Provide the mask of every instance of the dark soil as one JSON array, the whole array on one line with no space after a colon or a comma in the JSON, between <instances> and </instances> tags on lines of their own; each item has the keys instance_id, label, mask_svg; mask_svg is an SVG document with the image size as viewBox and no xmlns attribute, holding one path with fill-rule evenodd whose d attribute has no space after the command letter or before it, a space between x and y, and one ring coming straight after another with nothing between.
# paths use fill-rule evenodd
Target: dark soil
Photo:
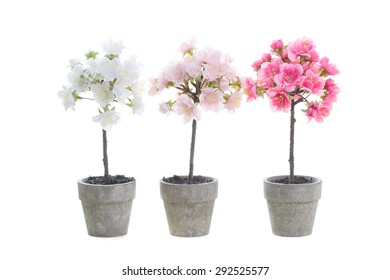
<instances>
[{"instance_id":1,"label":"dark soil","mask_svg":"<svg viewBox=\"0 0 390 280\"><path fill-rule=\"evenodd\" d=\"M109 175L107 179L103 176L91 176L83 180L83 182L90 184L99 185L103 185L120 184L129 182L134 181L134 178L132 177L126 177L123 175L117 175L113 176Z\"/></svg>"},{"instance_id":2,"label":"dark soil","mask_svg":"<svg viewBox=\"0 0 390 280\"><path fill-rule=\"evenodd\" d=\"M309 177L298 176L294 176L294 179L292 183L291 184L304 184L311 183L313 182L313 178ZM273 180L270 182L277 183L286 184L290 184L289 179L289 176L287 176L282 178Z\"/></svg>"},{"instance_id":3,"label":"dark soil","mask_svg":"<svg viewBox=\"0 0 390 280\"><path fill-rule=\"evenodd\" d=\"M175 184L189 184L188 180L188 176L180 176L174 175L174 176L166 178L165 176L163 179L163 181L168 183ZM196 184L209 183L213 181L213 178L202 176L193 176L193 180L192 184Z\"/></svg>"}]
</instances>

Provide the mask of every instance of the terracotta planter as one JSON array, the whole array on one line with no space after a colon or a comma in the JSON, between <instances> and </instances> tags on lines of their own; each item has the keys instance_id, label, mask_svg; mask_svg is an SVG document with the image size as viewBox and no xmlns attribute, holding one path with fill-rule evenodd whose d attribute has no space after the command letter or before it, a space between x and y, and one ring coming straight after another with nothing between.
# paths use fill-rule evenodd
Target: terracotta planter
<instances>
[{"instance_id":1,"label":"terracotta planter","mask_svg":"<svg viewBox=\"0 0 390 280\"><path fill-rule=\"evenodd\" d=\"M207 235L209 232L215 200L217 198L218 190L218 180L212 177L213 181L209 183L195 184L174 184L165 182L161 179L160 184L160 188L161 198L163 199L169 228L171 236L193 237Z\"/></svg>"},{"instance_id":2,"label":"terracotta planter","mask_svg":"<svg viewBox=\"0 0 390 280\"><path fill-rule=\"evenodd\" d=\"M276 183L273 181L289 176L277 176L264 179L264 195L267 200L268 209L273 233L280 236L295 237L310 235L312 233L318 202L321 196L322 179L306 176L297 176L300 177L305 177L311 180L311 183L297 184L290 184Z\"/></svg>"},{"instance_id":3,"label":"terracotta planter","mask_svg":"<svg viewBox=\"0 0 390 280\"><path fill-rule=\"evenodd\" d=\"M133 198L135 198L136 184L135 180L126 183L111 185L94 185L83 182L84 178L78 181L78 187L79 197L82 203L88 234L92 236L103 237L112 237L125 235L127 234Z\"/></svg>"}]
</instances>

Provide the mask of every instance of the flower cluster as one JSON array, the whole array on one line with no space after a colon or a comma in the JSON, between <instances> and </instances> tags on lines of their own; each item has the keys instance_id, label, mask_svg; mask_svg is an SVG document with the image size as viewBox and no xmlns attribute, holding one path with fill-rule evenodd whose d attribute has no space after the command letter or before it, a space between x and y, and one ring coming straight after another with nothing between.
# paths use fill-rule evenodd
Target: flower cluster
<instances>
[{"instance_id":1,"label":"flower cluster","mask_svg":"<svg viewBox=\"0 0 390 280\"><path fill-rule=\"evenodd\" d=\"M244 92L247 96L249 102L255 99L259 96L263 97L265 93L269 97L271 107L273 111L282 111L286 112L290 110L292 103L296 104L301 102L305 103L307 107L304 111L309 120L314 119L319 122L322 122L324 118L328 116L340 90L332 78L328 78L339 73L335 65L329 63L329 59L326 57L320 58L311 39L303 38L290 43L286 46L280 39L271 43L271 52L263 54L260 60L255 61L252 65L257 74L257 79L247 78L243 84Z\"/></svg>"},{"instance_id":2,"label":"flower cluster","mask_svg":"<svg viewBox=\"0 0 390 280\"><path fill-rule=\"evenodd\" d=\"M71 70L68 76L69 85L65 86L58 94L61 99L65 109L74 109L75 103L79 100L83 99L94 100L99 104L99 115L93 117L93 121L100 123L103 129L107 131L120 120L120 114L115 109L114 103L118 103L131 107L134 113L141 113L143 109L142 99L140 95L142 91L142 84L139 80L140 65L136 61L136 57L132 56L127 61L121 62L120 55L124 47L121 41L116 41L110 40L102 45L104 52L103 57L98 57L99 53L94 51L90 51L86 54L86 58L83 62L77 59L72 59L69 66ZM93 95L88 98L88 94Z\"/></svg>"},{"instance_id":3,"label":"flower cluster","mask_svg":"<svg viewBox=\"0 0 390 280\"><path fill-rule=\"evenodd\" d=\"M201 116L201 109L208 111L218 111L224 108L232 112L240 106L242 97L241 86L240 80L236 75L235 70L231 64L231 58L227 55L210 48L198 51L196 50L194 41L182 44L180 50L184 58L180 61L174 62L167 66L158 77L151 79L151 88L149 92L150 95L155 95L161 92L165 89L175 88L175 95L173 99L160 104L160 111L163 113L175 112L183 117L184 121L199 120Z\"/></svg>"}]
</instances>

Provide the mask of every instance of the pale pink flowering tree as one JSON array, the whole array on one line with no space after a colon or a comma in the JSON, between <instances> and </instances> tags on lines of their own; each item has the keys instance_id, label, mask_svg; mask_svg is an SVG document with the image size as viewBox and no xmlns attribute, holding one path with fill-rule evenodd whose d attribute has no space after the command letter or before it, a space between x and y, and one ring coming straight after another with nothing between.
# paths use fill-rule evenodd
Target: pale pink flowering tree
<instances>
[{"instance_id":1,"label":"pale pink flowering tree","mask_svg":"<svg viewBox=\"0 0 390 280\"><path fill-rule=\"evenodd\" d=\"M275 40L271 45L271 49L270 53L263 54L261 59L254 62L252 66L257 74L256 79L248 78L243 82L244 93L247 95L247 101L253 101L259 96L263 97L265 94L269 97L271 109L275 111L291 112L290 123L290 154L289 158L290 170L289 182L294 184L294 146L295 106L301 103L307 107L303 110L309 121L313 119L320 123L329 115L332 108L332 104L336 101L340 89L329 76L337 75L339 72L335 65L329 63L329 59L326 57L320 58L315 46L311 40L307 38L302 38L285 45L282 40Z\"/></svg>"},{"instance_id":2,"label":"pale pink flowering tree","mask_svg":"<svg viewBox=\"0 0 390 280\"><path fill-rule=\"evenodd\" d=\"M188 179L188 183L192 183L193 179L195 139L197 123L201 117L202 110L217 112L224 108L233 113L240 106L242 98L241 83L232 66L231 59L228 55L214 49L208 48L198 51L195 47L195 41L191 40L190 42L181 44L180 51L182 55L182 60L174 62L167 66L158 77L150 79L151 85L149 95L156 95L166 90L171 90L175 92L175 98L161 104L159 109L163 113L168 114L172 111L182 116L184 121L188 122L192 121L192 132L190 154L190 165Z\"/></svg>"}]
</instances>

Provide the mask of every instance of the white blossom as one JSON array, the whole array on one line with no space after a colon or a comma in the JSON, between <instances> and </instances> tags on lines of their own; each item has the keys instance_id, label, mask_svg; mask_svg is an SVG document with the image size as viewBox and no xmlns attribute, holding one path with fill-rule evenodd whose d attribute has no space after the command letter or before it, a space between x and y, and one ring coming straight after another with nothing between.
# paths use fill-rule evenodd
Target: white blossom
<instances>
[{"instance_id":1,"label":"white blossom","mask_svg":"<svg viewBox=\"0 0 390 280\"><path fill-rule=\"evenodd\" d=\"M119 77L121 72L121 64L118 58L110 59L106 57L102 57L98 62L100 72L103 77L105 81L113 81L114 79Z\"/></svg>"},{"instance_id":2,"label":"white blossom","mask_svg":"<svg viewBox=\"0 0 390 280\"><path fill-rule=\"evenodd\" d=\"M88 87L89 86L84 76L85 75L84 71L83 66L79 64L80 65L76 65L68 75L68 79L70 83L72 89L79 93L85 91Z\"/></svg>"},{"instance_id":3,"label":"white blossom","mask_svg":"<svg viewBox=\"0 0 390 280\"><path fill-rule=\"evenodd\" d=\"M103 108L104 108L113 101L115 97L113 93L109 88L109 87L108 83L104 83L102 84L95 84L91 85L91 90L96 101L98 102L102 109Z\"/></svg>"},{"instance_id":4,"label":"white blossom","mask_svg":"<svg viewBox=\"0 0 390 280\"><path fill-rule=\"evenodd\" d=\"M62 103L65 108L65 110L68 110L70 107L73 111L74 109L75 101L73 96L72 93L71 89L67 88L64 88L64 89L58 92L58 96L62 99Z\"/></svg>"},{"instance_id":5,"label":"white blossom","mask_svg":"<svg viewBox=\"0 0 390 280\"><path fill-rule=\"evenodd\" d=\"M132 109L135 114L142 114L144 110L144 105L140 96L136 95L135 95L133 100L132 101Z\"/></svg>"},{"instance_id":6,"label":"white blossom","mask_svg":"<svg viewBox=\"0 0 390 280\"><path fill-rule=\"evenodd\" d=\"M81 62L78 58L74 58L69 60L69 63L68 67L72 69L73 68L77 65L81 64Z\"/></svg>"},{"instance_id":7,"label":"white blossom","mask_svg":"<svg viewBox=\"0 0 390 280\"><path fill-rule=\"evenodd\" d=\"M102 44L102 48L109 56L110 54L118 56L124 48L123 42L121 40L115 41L111 39L108 40L108 41Z\"/></svg>"},{"instance_id":8,"label":"white blossom","mask_svg":"<svg viewBox=\"0 0 390 280\"><path fill-rule=\"evenodd\" d=\"M125 104L128 102L128 98L130 97L131 93L131 91L127 88L129 85L125 80L119 79L121 80L116 81L115 86L114 84L113 92L120 103Z\"/></svg>"},{"instance_id":9,"label":"white blossom","mask_svg":"<svg viewBox=\"0 0 390 280\"><path fill-rule=\"evenodd\" d=\"M136 57L135 56L131 56L130 58L123 63L123 66L120 74L121 78L129 82L129 83L133 83L137 81L139 78L139 73L141 69L143 66L142 65L137 63L136 61Z\"/></svg>"},{"instance_id":10,"label":"white blossom","mask_svg":"<svg viewBox=\"0 0 390 280\"><path fill-rule=\"evenodd\" d=\"M110 110L105 112L99 114L99 115L93 117L93 121L95 122L99 122L104 130L109 131L112 127L112 126L117 124L119 122L120 118L120 114L114 110Z\"/></svg>"}]
</instances>

